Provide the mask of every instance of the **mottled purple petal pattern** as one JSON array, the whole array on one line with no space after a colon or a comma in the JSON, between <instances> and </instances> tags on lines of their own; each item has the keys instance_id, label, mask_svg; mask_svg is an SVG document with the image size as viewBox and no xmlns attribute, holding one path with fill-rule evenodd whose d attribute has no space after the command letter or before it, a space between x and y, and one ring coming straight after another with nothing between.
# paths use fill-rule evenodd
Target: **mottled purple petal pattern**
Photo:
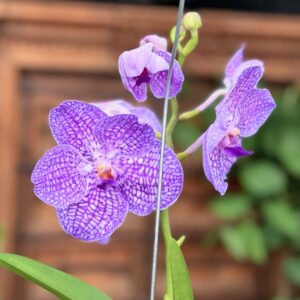
<instances>
[{"instance_id":1,"label":"mottled purple petal pattern","mask_svg":"<svg viewBox=\"0 0 300 300\"><path fill-rule=\"evenodd\" d=\"M128 210L128 202L123 197L118 188L112 186L108 186L104 188L100 188L95 186L90 189L88 194L79 202L64 209L57 209L57 213L61 226L67 233L76 238L85 241L98 241L102 239L105 239L115 231L123 222Z\"/></svg>"},{"instance_id":2,"label":"mottled purple petal pattern","mask_svg":"<svg viewBox=\"0 0 300 300\"><path fill-rule=\"evenodd\" d=\"M115 115L115 116L104 118L99 121L96 125L94 131L99 143L105 147L109 151L117 151L118 154L129 155L137 155L142 154L150 150L153 146L155 139L155 135L153 130L150 126L146 124L142 124L138 123L138 118L133 115Z\"/></svg>"},{"instance_id":3,"label":"mottled purple petal pattern","mask_svg":"<svg viewBox=\"0 0 300 300\"><path fill-rule=\"evenodd\" d=\"M236 157L230 156L225 153L221 148L217 146L211 151L207 151L207 141L210 135L206 134L203 141L203 166L205 174L207 178L213 185L216 190L222 195L224 195L227 189L228 185L226 181L228 173L234 163L237 159Z\"/></svg>"},{"instance_id":4,"label":"mottled purple petal pattern","mask_svg":"<svg viewBox=\"0 0 300 300\"><path fill-rule=\"evenodd\" d=\"M114 100L102 102L98 102L94 104L105 112L108 116L113 116L119 114L133 114L137 116L138 117L138 121L142 124L146 124L150 125L153 129L159 132L163 131L162 130L162 127L160 122L154 112L150 109L146 107L136 107L132 105L128 102L120 99L121 100Z\"/></svg>"},{"instance_id":5,"label":"mottled purple petal pattern","mask_svg":"<svg viewBox=\"0 0 300 300\"><path fill-rule=\"evenodd\" d=\"M257 84L261 78L264 70L262 62L257 60L252 60L242 63L234 75L233 82L227 94L223 100L219 104L216 108L217 115L222 121L226 120L226 122L232 122L234 117L235 117L234 112L236 112L236 108L240 101L242 101L245 94L255 88L256 88Z\"/></svg>"},{"instance_id":6,"label":"mottled purple petal pattern","mask_svg":"<svg viewBox=\"0 0 300 300\"><path fill-rule=\"evenodd\" d=\"M160 147L161 143L156 141L155 146L147 153L142 156L140 156L129 158L124 157L119 160L118 164L119 168L123 170L123 174L120 179L121 187L122 192L129 202L129 210L138 215L147 215L156 209L157 189L159 167ZM171 149L166 146L164 160L164 169L162 187L161 209L167 208L177 200L181 192L183 184L183 172L182 167L175 154Z\"/></svg>"},{"instance_id":7,"label":"mottled purple petal pattern","mask_svg":"<svg viewBox=\"0 0 300 300\"><path fill-rule=\"evenodd\" d=\"M230 85L235 73L242 62L244 57L244 54L243 54L245 46L243 44L235 53L231 58L227 64L226 66L225 73L225 85Z\"/></svg>"},{"instance_id":8,"label":"mottled purple petal pattern","mask_svg":"<svg viewBox=\"0 0 300 300\"><path fill-rule=\"evenodd\" d=\"M87 191L87 178L82 172L82 166L85 162L77 150L70 146L62 145L64 146L58 146L51 149L39 160L34 169L30 180L34 183L34 192L40 199L49 205L56 207L65 207L72 203L80 201Z\"/></svg>"},{"instance_id":9,"label":"mottled purple petal pattern","mask_svg":"<svg viewBox=\"0 0 300 300\"><path fill-rule=\"evenodd\" d=\"M79 150L82 154L89 153L89 145L94 141L93 130L94 127L97 122L107 115L94 105L79 101L65 101L57 107L51 110L49 116L49 121L51 130L53 135L55 139L58 144L65 144L70 145L74 147Z\"/></svg>"},{"instance_id":10,"label":"mottled purple petal pattern","mask_svg":"<svg viewBox=\"0 0 300 300\"><path fill-rule=\"evenodd\" d=\"M228 185L226 181L228 172L239 156L240 157L253 154L253 151L248 151L242 147L242 137L247 137L256 133L269 116L275 107L275 103L267 89L262 90L257 89L257 85L263 74L264 69L262 61L254 60L243 62L243 46L233 57L228 64L225 72L226 76L228 92L224 98L216 108L216 120L208 129L205 133L203 139L203 166L205 174L209 181L213 184L215 189L222 195L226 192Z\"/></svg>"},{"instance_id":11,"label":"mottled purple petal pattern","mask_svg":"<svg viewBox=\"0 0 300 300\"><path fill-rule=\"evenodd\" d=\"M150 87L153 94L156 98L163 98L165 97L166 89L166 85L168 70L163 71L159 72L153 74L152 79L149 84L150 84ZM181 91L184 78L181 68L178 62L175 59L172 74L169 96L171 98L175 96ZM171 60L171 54L167 52L161 51L157 51L156 54L161 57L163 57L169 64Z\"/></svg>"},{"instance_id":12,"label":"mottled purple petal pattern","mask_svg":"<svg viewBox=\"0 0 300 300\"><path fill-rule=\"evenodd\" d=\"M113 232L122 224L129 209L138 215L146 215L155 209L155 202L157 191L157 179L160 149L160 142L156 140L153 128L147 124L138 123L138 117L150 125L156 117L152 112L144 108L135 108L123 102L118 109L125 110L134 110L137 115L131 114L119 114L112 116L108 116L95 105L91 105L78 101L67 101L51 111L50 118L53 133L59 145L46 153L38 162L32 174L32 180L36 196L49 205L56 207L59 220L64 230L72 236L84 241L94 241L98 243L107 243ZM166 208L177 200L182 188L183 178L181 165L173 151L166 148L165 172L163 180L163 190L162 209Z\"/></svg>"},{"instance_id":13,"label":"mottled purple petal pattern","mask_svg":"<svg viewBox=\"0 0 300 300\"><path fill-rule=\"evenodd\" d=\"M268 118L274 109L276 105L270 93L267 89L254 89L247 94L243 101L240 102L238 109L240 112L240 116L237 125L241 132L241 136L246 137L250 136L256 133L258 130L264 123Z\"/></svg>"}]
</instances>

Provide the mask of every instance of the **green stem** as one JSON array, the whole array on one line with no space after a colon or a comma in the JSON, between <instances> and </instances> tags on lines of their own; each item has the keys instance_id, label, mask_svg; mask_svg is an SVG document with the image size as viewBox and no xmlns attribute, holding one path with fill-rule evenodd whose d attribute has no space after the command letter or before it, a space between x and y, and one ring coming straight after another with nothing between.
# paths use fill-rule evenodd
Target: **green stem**
<instances>
[{"instance_id":1,"label":"green stem","mask_svg":"<svg viewBox=\"0 0 300 300\"><path fill-rule=\"evenodd\" d=\"M165 246L165 255L166 275L166 293L164 299L167 300L172 300L173 298L173 291L172 278L170 261L169 256L169 243L172 237L172 235L170 225L168 209L161 211L160 217L161 219L161 225Z\"/></svg>"},{"instance_id":2,"label":"green stem","mask_svg":"<svg viewBox=\"0 0 300 300\"><path fill-rule=\"evenodd\" d=\"M169 241L171 240L172 236L170 225L168 209L161 211L160 217L161 221L162 234L164 239L165 247L165 252L166 262L165 260L166 268L166 293L164 299L167 300L173 300L173 291L170 261L169 258ZM173 142L172 138L173 132L178 121L178 105L176 97L174 97L170 100L171 112L171 116L168 123L166 130L166 142L169 147L173 148Z\"/></svg>"},{"instance_id":3,"label":"green stem","mask_svg":"<svg viewBox=\"0 0 300 300\"><path fill-rule=\"evenodd\" d=\"M173 146L172 135L178 121L178 106L177 99L178 98L174 97L170 100L171 110L171 116L168 123L166 130L166 142L169 147L173 148Z\"/></svg>"}]
</instances>

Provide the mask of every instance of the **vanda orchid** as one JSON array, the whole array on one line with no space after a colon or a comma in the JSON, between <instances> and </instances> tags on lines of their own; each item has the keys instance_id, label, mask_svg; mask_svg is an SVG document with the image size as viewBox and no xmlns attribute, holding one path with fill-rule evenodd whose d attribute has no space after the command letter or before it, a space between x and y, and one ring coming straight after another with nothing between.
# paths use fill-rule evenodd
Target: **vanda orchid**
<instances>
[{"instance_id":1,"label":"vanda orchid","mask_svg":"<svg viewBox=\"0 0 300 300\"><path fill-rule=\"evenodd\" d=\"M108 244L102 247L110 247L109 241L112 235L123 223L128 213L146 217L157 209L157 201L161 146L162 123L152 110L140 104L119 99L91 102L68 100L51 109L49 115L49 124L56 146L46 152L35 165L31 178L37 198L55 209L60 225L66 233L82 241ZM167 145L164 151L161 204L159 208L163 239L165 244L166 282L165 300L194 300L188 271L180 248L186 237L173 238L170 226L168 210L178 200L183 188L183 169L180 161L194 155L198 155L200 173L201 157L195 152L202 147L202 162L204 174L217 192L224 196L228 187L227 176L232 166L238 158L255 153L243 147L243 139L255 134L268 118L276 106L269 90L257 87L264 70L263 62L256 60L244 60L244 44L232 57L225 68L223 86L212 93L206 100L190 111L179 114L177 100L184 106L184 100L179 96L184 80L183 65L188 56L195 48L198 42L198 31L202 24L200 16L196 13L188 13L183 17L177 57L172 70L169 101L171 110L166 130ZM122 84L128 92L128 97L132 96L138 102L147 101L148 87L155 98L162 99L166 96L167 76L171 58L166 39L155 34L150 34L141 39L134 49L128 49L119 55L118 66ZM185 150L176 154L173 148L172 136L177 123L195 117L208 107L214 104L218 98L222 98L215 107L215 120L198 139ZM108 298L94 298L86 295L82 298L71 297L67 299L110 299ZM201 61L195 63L195 67L201 68ZM174 44L174 28L170 36ZM57 289L69 288L61 284ZM55 287L51 286L50 291L54 291ZM48 286L42 282L42 286Z\"/></svg>"}]
</instances>

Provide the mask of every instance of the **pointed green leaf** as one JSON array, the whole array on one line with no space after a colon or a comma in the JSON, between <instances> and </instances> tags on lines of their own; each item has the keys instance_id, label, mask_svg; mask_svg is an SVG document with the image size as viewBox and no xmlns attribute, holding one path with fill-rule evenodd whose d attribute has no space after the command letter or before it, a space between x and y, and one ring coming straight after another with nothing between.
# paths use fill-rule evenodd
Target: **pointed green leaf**
<instances>
[{"instance_id":1,"label":"pointed green leaf","mask_svg":"<svg viewBox=\"0 0 300 300\"><path fill-rule=\"evenodd\" d=\"M235 258L235 259L239 261L243 261L247 259L248 257L248 252L242 236L237 228L229 226L226 226L221 228L219 232L220 238L224 246L231 256Z\"/></svg>"},{"instance_id":2,"label":"pointed green leaf","mask_svg":"<svg viewBox=\"0 0 300 300\"><path fill-rule=\"evenodd\" d=\"M194 300L193 292L188 271L183 254L175 239L170 239L168 244L169 250L169 256L171 268L172 283L173 289L173 294L174 300Z\"/></svg>"},{"instance_id":3,"label":"pointed green leaf","mask_svg":"<svg viewBox=\"0 0 300 300\"><path fill-rule=\"evenodd\" d=\"M84 299L95 300L109 300L110 298L92 286L68 274L49 266L23 256L6 253L0 253L0 265L8 270L13 272L20 276L37 284L62 299L80 300Z\"/></svg>"},{"instance_id":4,"label":"pointed green leaf","mask_svg":"<svg viewBox=\"0 0 300 300\"><path fill-rule=\"evenodd\" d=\"M253 221L246 221L242 223L238 226L238 228L239 232L246 246L248 259L252 261L257 264L264 264L267 259L267 248L263 233L260 227Z\"/></svg>"}]
</instances>

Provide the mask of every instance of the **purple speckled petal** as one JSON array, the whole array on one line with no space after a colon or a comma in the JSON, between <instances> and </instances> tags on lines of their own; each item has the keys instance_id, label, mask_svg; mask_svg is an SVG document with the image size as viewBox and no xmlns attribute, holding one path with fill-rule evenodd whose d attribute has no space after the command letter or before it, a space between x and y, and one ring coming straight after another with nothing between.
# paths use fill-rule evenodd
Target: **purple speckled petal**
<instances>
[{"instance_id":1,"label":"purple speckled petal","mask_svg":"<svg viewBox=\"0 0 300 300\"><path fill-rule=\"evenodd\" d=\"M226 128L233 122L237 115L237 107L242 100L243 102L246 93L255 88L258 82L263 74L263 62L256 60L253 60L242 63L236 72L234 76L232 85L224 99L220 102L216 109L218 119L221 121Z\"/></svg>"},{"instance_id":2,"label":"purple speckled petal","mask_svg":"<svg viewBox=\"0 0 300 300\"><path fill-rule=\"evenodd\" d=\"M72 203L75 203L81 200L85 194L87 189L87 180L86 176L82 174L82 169L86 163L77 150L70 146L61 145L63 146L58 146L51 149L38 161L32 173L31 180L34 185L34 191L37 197L49 205L56 207L65 207Z\"/></svg>"},{"instance_id":3,"label":"purple speckled petal","mask_svg":"<svg viewBox=\"0 0 300 300\"><path fill-rule=\"evenodd\" d=\"M64 209L57 209L57 214L62 228L69 234L74 237L84 241L98 241L111 235L123 222L128 210L128 203L117 188L112 186L107 185L104 189L96 186L92 187L86 196L79 203L73 204Z\"/></svg>"},{"instance_id":4,"label":"purple speckled petal","mask_svg":"<svg viewBox=\"0 0 300 300\"><path fill-rule=\"evenodd\" d=\"M209 137L210 138L206 140L206 147L208 152L211 152L221 141L225 136L226 134L226 129L224 129L216 120L215 123L214 123L207 129L206 133Z\"/></svg>"},{"instance_id":5,"label":"purple speckled petal","mask_svg":"<svg viewBox=\"0 0 300 300\"><path fill-rule=\"evenodd\" d=\"M207 178L213 185L216 190L222 195L224 195L227 189L228 185L226 181L227 175L232 166L237 159L237 158L232 156L228 156L218 145L210 151L208 151L209 140L210 138L209 131L204 135L203 142L203 151L202 149L203 157L203 166L205 174Z\"/></svg>"},{"instance_id":6,"label":"purple speckled petal","mask_svg":"<svg viewBox=\"0 0 300 300\"><path fill-rule=\"evenodd\" d=\"M251 151L249 151L240 146L235 146L231 147L225 147L223 150L228 156L239 157L251 155L255 152Z\"/></svg>"},{"instance_id":7,"label":"purple speckled petal","mask_svg":"<svg viewBox=\"0 0 300 300\"><path fill-rule=\"evenodd\" d=\"M65 101L50 111L49 118L50 127L53 135L57 143L71 145L80 151L82 155L90 154L89 146L94 140L93 129L96 123L101 119L107 115L94 105L79 101Z\"/></svg>"},{"instance_id":8,"label":"purple speckled petal","mask_svg":"<svg viewBox=\"0 0 300 300\"><path fill-rule=\"evenodd\" d=\"M156 98L163 98L165 97L166 87L167 76L168 70L158 72L152 75L152 78L149 84L150 84L150 88L153 94ZM183 74L180 66L178 62L175 60L173 68L171 83L170 92L169 97L171 98L177 95L181 90L184 79L184 75ZM156 54L164 58L167 62L169 65L171 58L171 54L167 52L163 51L157 51Z\"/></svg>"},{"instance_id":9,"label":"purple speckled petal","mask_svg":"<svg viewBox=\"0 0 300 300\"><path fill-rule=\"evenodd\" d=\"M228 86L232 80L237 69L240 65L242 63L244 54L243 54L245 46L243 45L242 45L239 50L236 51L229 61L226 66L225 73L225 84ZM226 84L227 83L229 84Z\"/></svg>"},{"instance_id":10,"label":"purple speckled petal","mask_svg":"<svg viewBox=\"0 0 300 300\"><path fill-rule=\"evenodd\" d=\"M136 82L131 81L130 85L128 88L128 89L132 94L137 101L138 102L142 102L146 101L147 97L147 84L145 83L141 83L140 85L136 85Z\"/></svg>"},{"instance_id":11,"label":"purple speckled petal","mask_svg":"<svg viewBox=\"0 0 300 300\"><path fill-rule=\"evenodd\" d=\"M276 106L275 102L272 97L270 93L267 89L254 89L247 94L243 101L239 103L238 109L240 113L239 119L237 127L241 130L241 136L246 137L250 136L256 133L270 115Z\"/></svg>"},{"instance_id":12,"label":"purple speckled petal","mask_svg":"<svg viewBox=\"0 0 300 300\"><path fill-rule=\"evenodd\" d=\"M156 209L157 190L159 167L160 147L161 143L157 140L154 147L149 152L142 156L129 158L124 157L119 159L118 165L123 172L119 179L120 187L125 197L129 202L129 210L135 214L142 216L147 215ZM161 209L167 208L177 200L181 192L183 184L183 172L182 167L174 152L166 146L165 151L164 169L162 187Z\"/></svg>"},{"instance_id":13,"label":"purple speckled petal","mask_svg":"<svg viewBox=\"0 0 300 300\"><path fill-rule=\"evenodd\" d=\"M138 123L138 118L134 115L115 115L115 116L104 118L98 122L95 127L94 131L99 143L105 147L107 151L117 152L115 154L132 155L139 155L144 153L148 151L152 148L155 141L155 135L153 130L150 126L146 124L142 124Z\"/></svg>"},{"instance_id":14,"label":"purple speckled petal","mask_svg":"<svg viewBox=\"0 0 300 300\"><path fill-rule=\"evenodd\" d=\"M162 131L162 127L160 122L154 112L150 109L146 107L137 107L132 105L128 102L120 99L121 100L115 100L95 103L95 105L105 112L108 116L113 116L119 114L133 114L137 116L138 117L138 121L142 124L147 124L157 131L160 132Z\"/></svg>"}]
</instances>

